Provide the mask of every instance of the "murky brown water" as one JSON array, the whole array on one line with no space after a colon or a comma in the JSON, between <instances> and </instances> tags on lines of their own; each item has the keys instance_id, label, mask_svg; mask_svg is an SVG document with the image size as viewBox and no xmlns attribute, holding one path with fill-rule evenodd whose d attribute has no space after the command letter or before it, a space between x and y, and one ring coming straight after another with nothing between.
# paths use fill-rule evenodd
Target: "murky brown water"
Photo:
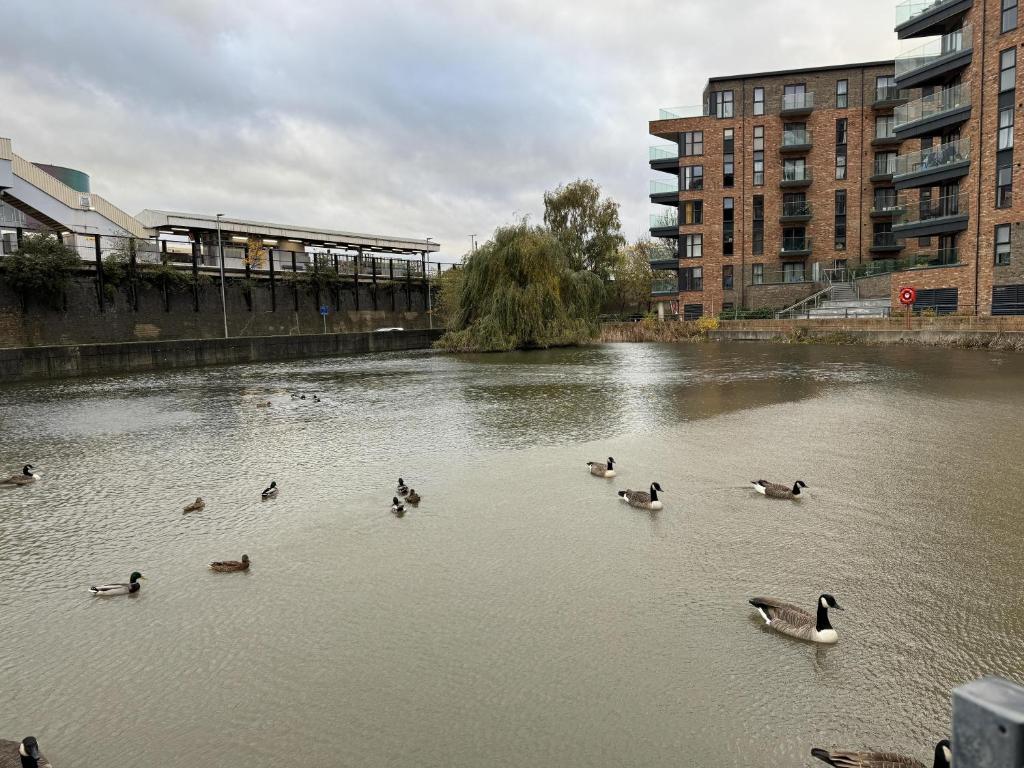
<instances>
[{"instance_id":1,"label":"murky brown water","mask_svg":"<svg viewBox=\"0 0 1024 768\"><path fill-rule=\"evenodd\" d=\"M1024 357L975 352L821 347L613 345L588 349L494 356L383 355L0 388L0 465L8 472L31 460L45 477L41 484L0 494L0 738L35 735L58 768L306 765L368 767L809 765L812 744L892 746L930 760L933 742L948 732L950 687L988 672L1024 679L1023 547ZM812 603L821 591L832 591L848 610L834 619L841 642L822 650L763 631L745 600L756 592ZM761 499L743 485L760 476L808 482L814 494L798 505ZM613 491L653 480L665 487L666 510L654 517L625 508ZM138 596L99 600L85 592L92 582L125 579L134 568L150 577ZM398 474L425 497L420 509L396 520L387 509ZM604 482L587 475L584 461L612 454L620 461L620 479ZM251 555L249 574L211 574L206 562ZM273 478L283 488L277 500L261 504L258 492ZM207 499L206 511L185 517L179 510L198 494ZM291 402L291 389L321 393L323 404Z\"/></svg>"}]
</instances>

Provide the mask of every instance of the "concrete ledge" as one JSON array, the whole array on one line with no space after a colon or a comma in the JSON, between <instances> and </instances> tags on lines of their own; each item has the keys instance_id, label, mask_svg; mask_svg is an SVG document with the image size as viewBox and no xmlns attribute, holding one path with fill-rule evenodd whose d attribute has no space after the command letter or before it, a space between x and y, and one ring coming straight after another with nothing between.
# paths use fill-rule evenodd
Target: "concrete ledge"
<instances>
[{"instance_id":1,"label":"concrete ledge","mask_svg":"<svg viewBox=\"0 0 1024 768\"><path fill-rule=\"evenodd\" d=\"M428 349L444 330L412 330L399 332L326 334L132 342L82 345L0 348L0 383L32 379L60 378L99 374L272 361L360 353Z\"/></svg>"}]
</instances>

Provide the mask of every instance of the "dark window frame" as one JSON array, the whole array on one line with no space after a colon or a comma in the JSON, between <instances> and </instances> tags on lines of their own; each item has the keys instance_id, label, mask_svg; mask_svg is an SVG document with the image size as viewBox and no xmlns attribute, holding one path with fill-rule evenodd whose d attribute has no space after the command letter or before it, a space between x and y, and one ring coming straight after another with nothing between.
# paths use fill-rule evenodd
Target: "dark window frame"
<instances>
[{"instance_id":1,"label":"dark window frame","mask_svg":"<svg viewBox=\"0 0 1024 768\"><path fill-rule=\"evenodd\" d=\"M724 197L723 200L722 238L723 256L734 256L735 214L735 199L732 197Z\"/></svg>"},{"instance_id":2,"label":"dark window frame","mask_svg":"<svg viewBox=\"0 0 1024 768\"><path fill-rule=\"evenodd\" d=\"M847 226L848 197L845 189L835 190L834 203L834 246L837 250L841 248L845 250L847 246L848 233Z\"/></svg>"},{"instance_id":3,"label":"dark window frame","mask_svg":"<svg viewBox=\"0 0 1024 768\"><path fill-rule=\"evenodd\" d=\"M836 109L848 109L849 93L849 79L841 79L836 81ZM840 86L843 86L841 90Z\"/></svg>"},{"instance_id":4,"label":"dark window frame","mask_svg":"<svg viewBox=\"0 0 1024 768\"><path fill-rule=\"evenodd\" d=\"M1008 107L999 109L997 117L997 151L1008 150L1013 148L1014 138L1013 134L1015 126L1015 107L1012 105ZM1003 118L1007 113L1010 119L1008 125L1003 126ZM1003 142L1008 139L1006 143Z\"/></svg>"},{"instance_id":5,"label":"dark window frame","mask_svg":"<svg viewBox=\"0 0 1024 768\"><path fill-rule=\"evenodd\" d=\"M999 92L1001 93L1010 91L1015 89L1016 73L1016 47L1011 47L1000 52L999 57ZM1012 54L1012 62L1008 67L1004 60L1008 54ZM1009 84L1005 83L1009 80Z\"/></svg>"},{"instance_id":6,"label":"dark window frame","mask_svg":"<svg viewBox=\"0 0 1024 768\"><path fill-rule=\"evenodd\" d=\"M765 87L754 87L753 92L753 116L763 116L765 113Z\"/></svg>"},{"instance_id":7,"label":"dark window frame","mask_svg":"<svg viewBox=\"0 0 1024 768\"><path fill-rule=\"evenodd\" d=\"M999 209L1003 209L1012 207L1012 193L1013 179L1012 175L1013 169L1012 165L997 166L996 173L996 192L995 207ZM1007 183L1003 183L1004 177Z\"/></svg>"},{"instance_id":8,"label":"dark window frame","mask_svg":"<svg viewBox=\"0 0 1024 768\"><path fill-rule=\"evenodd\" d=\"M997 224L994 229L994 262L995 266L1007 266L1011 264L1011 247L1012 229L1011 224ZM1001 240L1001 231L1005 230L1005 240ZM1005 251L1000 250L1000 246L1005 246Z\"/></svg>"},{"instance_id":9,"label":"dark window frame","mask_svg":"<svg viewBox=\"0 0 1024 768\"><path fill-rule=\"evenodd\" d=\"M764 284L764 263L753 263L751 275L753 285L760 285Z\"/></svg>"},{"instance_id":10,"label":"dark window frame","mask_svg":"<svg viewBox=\"0 0 1024 768\"><path fill-rule=\"evenodd\" d=\"M723 265L722 272L722 286L723 290L732 290L734 287L734 266L730 264L728 265Z\"/></svg>"},{"instance_id":11,"label":"dark window frame","mask_svg":"<svg viewBox=\"0 0 1024 768\"><path fill-rule=\"evenodd\" d=\"M1018 24L1018 0L1002 0L1001 7L1001 33L1005 33L1016 29Z\"/></svg>"},{"instance_id":12,"label":"dark window frame","mask_svg":"<svg viewBox=\"0 0 1024 768\"><path fill-rule=\"evenodd\" d=\"M681 134L682 141L680 143L682 157L690 157L703 156L704 150L703 131L689 131Z\"/></svg>"}]
</instances>

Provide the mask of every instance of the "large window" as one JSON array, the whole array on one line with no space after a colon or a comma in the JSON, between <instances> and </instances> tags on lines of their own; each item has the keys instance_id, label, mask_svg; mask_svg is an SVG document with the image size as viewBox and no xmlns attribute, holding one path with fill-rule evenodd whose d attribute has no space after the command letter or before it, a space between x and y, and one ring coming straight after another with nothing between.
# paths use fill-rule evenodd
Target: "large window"
<instances>
[{"instance_id":1,"label":"large window","mask_svg":"<svg viewBox=\"0 0 1024 768\"><path fill-rule=\"evenodd\" d=\"M764 186L764 126L755 126L753 129L753 186Z\"/></svg>"},{"instance_id":2,"label":"large window","mask_svg":"<svg viewBox=\"0 0 1024 768\"><path fill-rule=\"evenodd\" d=\"M762 87L755 87L753 90L753 114L756 116L765 115L765 89Z\"/></svg>"},{"instance_id":3,"label":"large window","mask_svg":"<svg viewBox=\"0 0 1024 768\"><path fill-rule=\"evenodd\" d=\"M764 195L754 195L752 205L753 224L752 237L752 255L762 255L764 251Z\"/></svg>"},{"instance_id":4,"label":"large window","mask_svg":"<svg viewBox=\"0 0 1024 768\"><path fill-rule=\"evenodd\" d=\"M683 201L680 205L680 225L698 225L703 223L703 203L699 200Z\"/></svg>"},{"instance_id":5,"label":"large window","mask_svg":"<svg viewBox=\"0 0 1024 768\"><path fill-rule=\"evenodd\" d=\"M1011 48L1000 52L1000 92L1011 90L1015 88L1016 72L1016 48Z\"/></svg>"},{"instance_id":6,"label":"large window","mask_svg":"<svg viewBox=\"0 0 1024 768\"><path fill-rule=\"evenodd\" d=\"M681 269L679 272L679 287L680 291L701 291L703 287L702 274L702 267L695 267L693 268Z\"/></svg>"},{"instance_id":7,"label":"large window","mask_svg":"<svg viewBox=\"0 0 1024 768\"><path fill-rule=\"evenodd\" d=\"M1001 32L1011 31L1017 27L1017 16L1018 0L1002 0Z\"/></svg>"},{"instance_id":8,"label":"large window","mask_svg":"<svg viewBox=\"0 0 1024 768\"><path fill-rule=\"evenodd\" d=\"M802 158L797 159L788 159L784 160L783 169L783 179L787 181L803 181L807 179L806 161Z\"/></svg>"},{"instance_id":9,"label":"large window","mask_svg":"<svg viewBox=\"0 0 1024 768\"><path fill-rule=\"evenodd\" d=\"M876 120L875 139L888 139L894 137L894 115L890 115L876 116Z\"/></svg>"},{"instance_id":10,"label":"large window","mask_svg":"<svg viewBox=\"0 0 1024 768\"><path fill-rule=\"evenodd\" d=\"M708 113L714 115L718 118L732 118L734 114L733 106L734 94L732 90L713 92L709 94L710 103Z\"/></svg>"},{"instance_id":11,"label":"large window","mask_svg":"<svg viewBox=\"0 0 1024 768\"><path fill-rule=\"evenodd\" d=\"M758 263L756 264L752 264L752 284L756 285L760 285L764 283L764 264Z\"/></svg>"},{"instance_id":12,"label":"large window","mask_svg":"<svg viewBox=\"0 0 1024 768\"><path fill-rule=\"evenodd\" d=\"M1012 204L1012 166L1004 166L997 169L996 208L1009 208Z\"/></svg>"},{"instance_id":13,"label":"large window","mask_svg":"<svg viewBox=\"0 0 1024 768\"><path fill-rule=\"evenodd\" d=\"M875 154L875 162L873 175L877 176L888 175L893 175L895 172L897 152L879 152Z\"/></svg>"},{"instance_id":14,"label":"large window","mask_svg":"<svg viewBox=\"0 0 1024 768\"><path fill-rule=\"evenodd\" d=\"M723 199L723 256L731 256L734 252L734 198L729 197Z\"/></svg>"},{"instance_id":15,"label":"large window","mask_svg":"<svg viewBox=\"0 0 1024 768\"><path fill-rule=\"evenodd\" d=\"M873 210L878 213L894 211L897 206L897 196L895 188L875 188L874 193Z\"/></svg>"},{"instance_id":16,"label":"large window","mask_svg":"<svg viewBox=\"0 0 1024 768\"><path fill-rule=\"evenodd\" d=\"M998 150L1013 149L1014 114L1014 109L1011 105L1011 107L1000 110L999 115L998 146Z\"/></svg>"},{"instance_id":17,"label":"large window","mask_svg":"<svg viewBox=\"0 0 1024 768\"><path fill-rule=\"evenodd\" d=\"M836 107L839 109L844 109L848 107L848 80L844 79L837 81L836 90Z\"/></svg>"},{"instance_id":18,"label":"large window","mask_svg":"<svg viewBox=\"0 0 1024 768\"><path fill-rule=\"evenodd\" d=\"M797 283L804 282L804 264L801 262L788 262L783 265L783 270L784 282L789 283Z\"/></svg>"},{"instance_id":19,"label":"large window","mask_svg":"<svg viewBox=\"0 0 1024 768\"><path fill-rule=\"evenodd\" d=\"M694 234L687 234L682 237L681 250L681 258L700 258L703 256L702 249L702 234L698 233Z\"/></svg>"},{"instance_id":20,"label":"large window","mask_svg":"<svg viewBox=\"0 0 1024 768\"><path fill-rule=\"evenodd\" d=\"M836 144L835 177L838 181L847 179L847 142L848 122L846 118L836 120Z\"/></svg>"},{"instance_id":21,"label":"large window","mask_svg":"<svg viewBox=\"0 0 1024 768\"><path fill-rule=\"evenodd\" d=\"M722 271L722 286L724 290L731 290L734 286L734 267L731 265L724 265Z\"/></svg>"},{"instance_id":22,"label":"large window","mask_svg":"<svg viewBox=\"0 0 1024 768\"><path fill-rule=\"evenodd\" d=\"M698 191L703 189L703 166L683 166L683 180L682 189L685 191Z\"/></svg>"},{"instance_id":23,"label":"large window","mask_svg":"<svg viewBox=\"0 0 1024 768\"><path fill-rule=\"evenodd\" d=\"M998 266L1005 266L1011 264L1011 227L1008 223L995 226L995 264Z\"/></svg>"},{"instance_id":24,"label":"large window","mask_svg":"<svg viewBox=\"0 0 1024 768\"><path fill-rule=\"evenodd\" d=\"M703 155L704 151L703 144L703 131L695 131L693 132L686 132L682 134L682 156L698 156Z\"/></svg>"},{"instance_id":25,"label":"large window","mask_svg":"<svg viewBox=\"0 0 1024 768\"><path fill-rule=\"evenodd\" d=\"M846 190L835 190L835 233L834 240L836 250L842 250L846 248L847 240L847 195Z\"/></svg>"},{"instance_id":26,"label":"large window","mask_svg":"<svg viewBox=\"0 0 1024 768\"><path fill-rule=\"evenodd\" d=\"M730 188L734 186L734 128L728 128L724 130L723 139L723 187Z\"/></svg>"}]
</instances>

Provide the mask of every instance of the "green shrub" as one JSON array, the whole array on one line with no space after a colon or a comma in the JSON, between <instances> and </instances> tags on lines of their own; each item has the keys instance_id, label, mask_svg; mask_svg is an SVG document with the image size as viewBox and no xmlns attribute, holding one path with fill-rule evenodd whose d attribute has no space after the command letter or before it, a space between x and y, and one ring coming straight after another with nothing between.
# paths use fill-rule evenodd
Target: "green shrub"
<instances>
[{"instance_id":1,"label":"green shrub","mask_svg":"<svg viewBox=\"0 0 1024 768\"><path fill-rule=\"evenodd\" d=\"M55 309L61 308L63 297L69 285L72 274L83 266L75 250L54 237L46 235L25 236L18 252L0 257L0 280L19 296L24 307L30 299L36 299Z\"/></svg>"}]
</instances>

